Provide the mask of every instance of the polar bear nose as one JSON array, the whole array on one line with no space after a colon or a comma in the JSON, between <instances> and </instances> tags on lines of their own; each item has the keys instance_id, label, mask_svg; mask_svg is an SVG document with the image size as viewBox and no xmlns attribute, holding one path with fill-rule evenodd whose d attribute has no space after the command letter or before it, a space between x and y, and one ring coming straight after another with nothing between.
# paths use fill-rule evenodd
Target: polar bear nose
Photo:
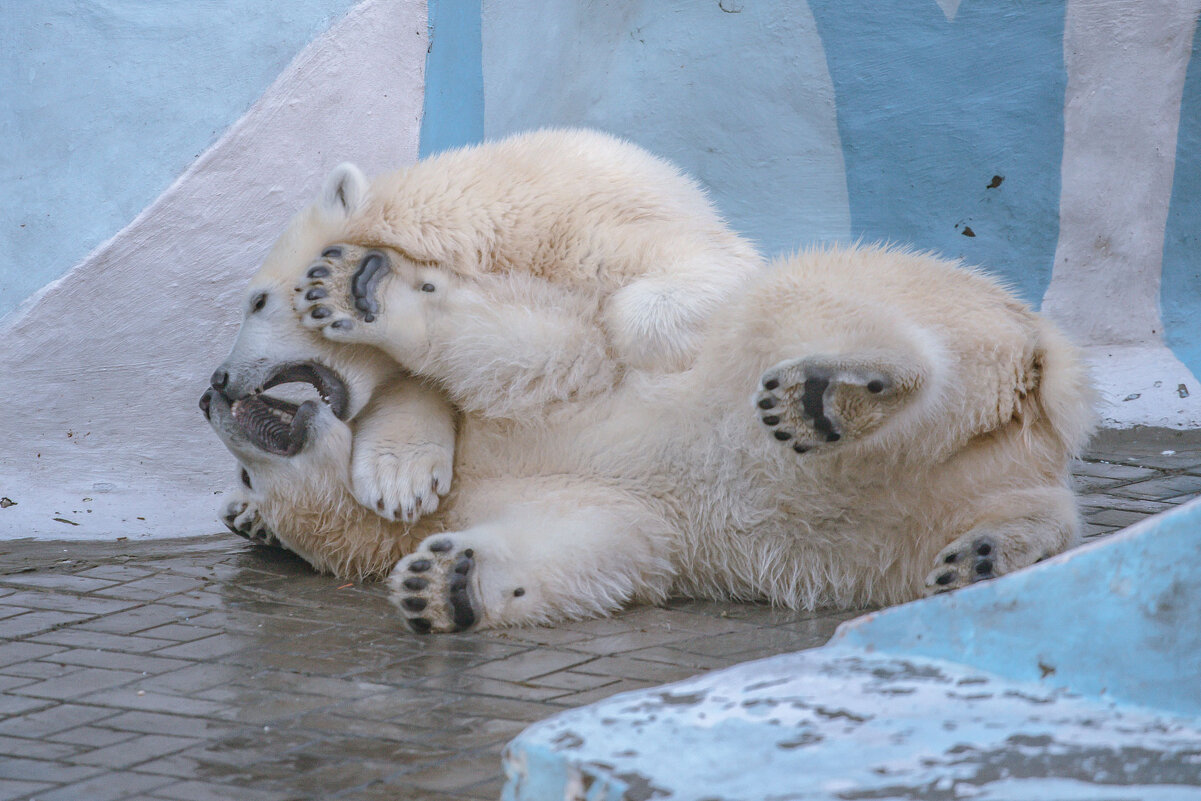
<instances>
[{"instance_id":1,"label":"polar bear nose","mask_svg":"<svg viewBox=\"0 0 1201 801\"><path fill-rule=\"evenodd\" d=\"M227 387L229 380L229 373L224 369L219 368L212 374L211 381L211 386L219 391L223 390Z\"/></svg>"}]
</instances>

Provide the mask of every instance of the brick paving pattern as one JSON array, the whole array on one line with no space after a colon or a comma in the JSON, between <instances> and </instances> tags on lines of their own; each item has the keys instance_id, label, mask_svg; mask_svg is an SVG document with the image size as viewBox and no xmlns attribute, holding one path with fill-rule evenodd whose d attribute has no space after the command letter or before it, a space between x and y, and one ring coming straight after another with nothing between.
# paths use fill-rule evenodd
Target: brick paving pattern
<instances>
[{"instance_id":1,"label":"brick paving pattern","mask_svg":"<svg viewBox=\"0 0 1201 801\"><path fill-rule=\"evenodd\" d=\"M497 799L501 788L499 754L504 744L530 723L570 707L745 661L823 644L850 612L796 613L758 605L676 601L663 608L638 607L612 618L547 628L425 637L405 633L379 587L353 585L314 575L298 559L223 537L101 543L0 541L0 800L33 798L39 801L282 801L286 799ZM1201 494L1201 432L1175 434L1103 434L1075 470L1090 538L1098 537Z\"/></svg>"}]
</instances>

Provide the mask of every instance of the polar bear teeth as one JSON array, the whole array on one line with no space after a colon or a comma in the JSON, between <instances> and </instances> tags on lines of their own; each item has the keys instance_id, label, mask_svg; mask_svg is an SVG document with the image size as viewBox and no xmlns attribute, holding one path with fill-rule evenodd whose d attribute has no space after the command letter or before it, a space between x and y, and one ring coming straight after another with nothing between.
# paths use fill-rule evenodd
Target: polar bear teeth
<instances>
[{"instance_id":1,"label":"polar bear teeth","mask_svg":"<svg viewBox=\"0 0 1201 801\"><path fill-rule=\"evenodd\" d=\"M256 394L233 402L230 407L232 415L249 438L259 447L277 455L292 456L302 448L307 438L307 425L316 413L316 402L307 401L299 406L261 394Z\"/></svg>"}]
</instances>

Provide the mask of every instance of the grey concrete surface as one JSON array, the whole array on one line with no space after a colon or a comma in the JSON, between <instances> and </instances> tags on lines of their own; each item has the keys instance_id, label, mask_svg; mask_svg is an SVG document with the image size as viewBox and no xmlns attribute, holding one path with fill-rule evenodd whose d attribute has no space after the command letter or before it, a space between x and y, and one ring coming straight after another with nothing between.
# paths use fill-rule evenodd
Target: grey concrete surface
<instances>
[{"instance_id":1,"label":"grey concrete surface","mask_svg":"<svg viewBox=\"0 0 1201 801\"><path fill-rule=\"evenodd\" d=\"M378 586L349 584L313 574L300 560L223 535L190 539L96 543L18 540L0 543L0 798L46 801L282 801L286 799L495 799L501 788L499 753L504 744L532 721L621 692L672 681L747 660L821 645L853 611L799 613L757 605L676 600L661 608L638 607L612 618L545 628L426 637L406 633ZM1104 432L1075 470L1089 537L1098 537L1201 494L1201 432Z\"/></svg>"}]
</instances>

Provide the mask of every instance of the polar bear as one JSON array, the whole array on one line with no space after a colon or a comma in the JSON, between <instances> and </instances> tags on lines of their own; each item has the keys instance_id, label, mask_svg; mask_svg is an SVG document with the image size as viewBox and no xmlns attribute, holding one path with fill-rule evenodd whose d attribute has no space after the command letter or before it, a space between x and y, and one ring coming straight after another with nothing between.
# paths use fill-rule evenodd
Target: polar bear
<instances>
[{"instance_id":1,"label":"polar bear","mask_svg":"<svg viewBox=\"0 0 1201 801\"><path fill-rule=\"evenodd\" d=\"M439 284L445 276L462 280L452 298L458 307L451 317L463 326L452 349L441 346L438 330L407 326L370 339L387 352L395 339L407 362L422 361L418 373L436 377L463 411L503 418L539 414L555 404L605 394L632 372L676 372L692 365L709 318L763 263L756 250L726 226L698 185L670 164L629 143L592 131L551 129L444 153L370 182L351 164L338 168L330 183L357 186L342 240L333 241L308 272L315 280L302 297L316 321L329 311L322 281L335 266L357 261L353 279L360 318L342 315L322 326L329 341L358 341L404 315L397 308L373 325L375 284L387 280L386 264L402 261L426 299L440 302ZM459 392L458 379L467 376L468 390Z\"/></svg>"},{"instance_id":2,"label":"polar bear","mask_svg":"<svg viewBox=\"0 0 1201 801\"><path fill-rule=\"evenodd\" d=\"M241 439L252 438L249 454L286 457L297 454L305 443L310 423L319 408L328 407L338 419L351 422L353 447L348 466L354 498L386 520L412 522L435 509L452 484L455 408L435 392L376 392L377 387L411 381L392 360L372 349L334 346L293 325L292 298L295 273L329 242L343 235L352 209L361 204L364 185L339 170L327 178L316 201L296 214L271 249L244 294L241 325L229 355L211 376L212 389L235 406L242 424ZM264 537L253 502L241 498L231 503L222 516L235 532L255 538ZM295 404L280 395L300 385L313 388L306 394L294 395Z\"/></svg>"},{"instance_id":3,"label":"polar bear","mask_svg":"<svg viewBox=\"0 0 1201 801\"><path fill-rule=\"evenodd\" d=\"M1093 426L1091 392L1079 353L1052 326L980 271L925 254L884 247L836 247L803 252L750 275L707 320L690 368L676 371L633 371L601 392L562 392L554 383L564 375L554 359L528 357L538 344L548 353L591 336L594 318L561 314L584 291L531 272L473 273L372 242L340 242L297 279L296 306L303 325L349 347L376 346L414 373L439 381L466 410L457 445L500 482L461 524L428 538L393 570L389 583L411 626L419 631L459 631L467 620L493 625L563 618L584 605L612 609L614 600L676 592L708 598L759 599L795 608L892 604L1010 572L1073 545L1080 525L1067 467ZM495 370L531 397L500 401L487 370ZM636 583L639 560L671 564ZM460 499L478 491L460 469ZM468 357L488 342L486 370ZM501 347L517 331L515 348ZM516 407L530 413L504 419Z\"/></svg>"},{"instance_id":4,"label":"polar bear","mask_svg":"<svg viewBox=\"0 0 1201 801\"><path fill-rule=\"evenodd\" d=\"M681 370L692 362L706 317L762 262L755 250L725 226L698 185L675 168L629 143L589 130L547 130L443 154L371 182L353 165L341 165L327 178L317 201L294 218L249 284L239 333L229 356L216 371L201 406L243 464L244 482L303 486L310 472L299 465L321 463L329 486L293 499L292 526L282 526L283 543L323 570L354 576L378 573L389 550L375 546L373 537L392 537L402 550L412 523L436 510L451 487L457 411L435 386L422 385L375 348L338 346L297 326L289 311L294 273L317 251L327 260L344 256L336 241L381 242L417 263L436 261L466 275L551 278L526 282L523 300L572 322L592 320L574 341L562 340L547 350L548 328L534 315L531 328L510 327L503 342L477 342L468 361L489 380L493 395L474 409L501 416L607 390L631 373ZM222 515L232 530L256 540L274 541L265 508L279 493L242 490ZM347 469L351 497L394 527L368 519L364 536L337 536L299 510L329 508L328 519L340 519L347 498L330 496ZM511 358L520 342L527 346L520 356L556 379L519 387L488 363L504 364L489 348ZM328 428L348 437L349 468L320 456L336 435L308 440ZM279 385L310 384L316 395L279 398ZM327 410L346 427L323 422ZM312 288L305 299L319 300L321 290Z\"/></svg>"}]
</instances>

